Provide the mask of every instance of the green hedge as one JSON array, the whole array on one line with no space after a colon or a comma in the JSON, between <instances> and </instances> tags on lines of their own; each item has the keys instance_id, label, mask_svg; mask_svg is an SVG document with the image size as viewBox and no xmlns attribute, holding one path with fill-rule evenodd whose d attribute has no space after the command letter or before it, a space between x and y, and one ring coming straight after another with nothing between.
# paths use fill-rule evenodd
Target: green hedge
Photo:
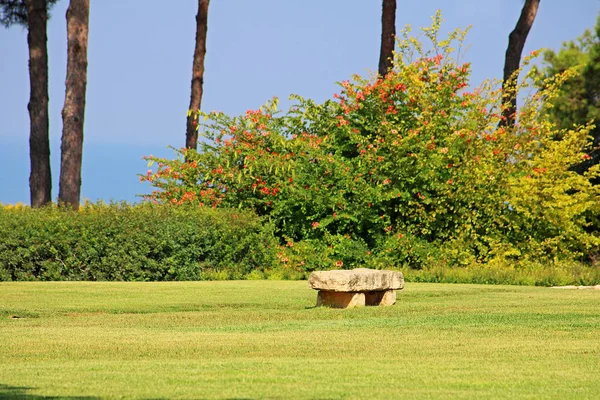
<instances>
[{"instance_id":1,"label":"green hedge","mask_svg":"<svg viewBox=\"0 0 600 400\"><path fill-rule=\"evenodd\" d=\"M229 279L245 278L252 270L260 271L273 265L276 243L271 227L249 212L204 208L116 204L87 205L77 212L60 209L56 206L40 209L24 207L0 207L0 281L23 280L118 280L131 281Z\"/></svg>"},{"instance_id":2,"label":"green hedge","mask_svg":"<svg viewBox=\"0 0 600 400\"><path fill-rule=\"evenodd\" d=\"M306 279L313 269L330 269L341 256L346 260L354 253L345 246L323 242L298 242L293 245L280 244L273 234L273 227L249 211L162 205L158 206L146 203L141 205L105 204L87 205L77 212L51 207L40 209L17 206L0 206L0 281L49 280L115 280L134 281L240 279ZM402 268L407 281L429 282L507 284L552 286L570 284L593 285L600 283L600 267L572 261L548 263L522 262L518 263L496 262L453 267L434 263L428 264L421 269ZM350 262L344 263L343 268L367 267L372 268L398 268L379 254L359 260L354 264Z\"/></svg>"},{"instance_id":3,"label":"green hedge","mask_svg":"<svg viewBox=\"0 0 600 400\"><path fill-rule=\"evenodd\" d=\"M575 261L556 261L552 262L524 261L516 263L494 261L486 264L479 264L475 263L464 267L429 266L421 270L405 269L405 281L410 282L455 283L513 285L542 286L552 286L575 285L592 286L600 284L600 269L599 265L594 266Z\"/></svg>"}]
</instances>

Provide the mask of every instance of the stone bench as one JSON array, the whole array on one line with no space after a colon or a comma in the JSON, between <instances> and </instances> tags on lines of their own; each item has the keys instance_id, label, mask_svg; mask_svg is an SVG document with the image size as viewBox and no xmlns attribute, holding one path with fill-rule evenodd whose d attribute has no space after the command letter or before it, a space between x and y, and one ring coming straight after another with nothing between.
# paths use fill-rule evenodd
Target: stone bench
<instances>
[{"instance_id":1,"label":"stone bench","mask_svg":"<svg viewBox=\"0 0 600 400\"><path fill-rule=\"evenodd\" d=\"M317 306L326 306L336 308L347 308L364 306L391 305L396 304L396 291L404 288L404 281L402 272L361 268L351 270L315 271L309 277L309 287L319 291L317 297Z\"/></svg>"}]
</instances>

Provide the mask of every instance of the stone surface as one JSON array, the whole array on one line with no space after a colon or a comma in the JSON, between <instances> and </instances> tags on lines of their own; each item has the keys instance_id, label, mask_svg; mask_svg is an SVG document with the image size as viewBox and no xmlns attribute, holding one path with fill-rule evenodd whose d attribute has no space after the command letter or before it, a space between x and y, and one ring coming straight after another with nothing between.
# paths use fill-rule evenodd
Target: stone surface
<instances>
[{"instance_id":1,"label":"stone surface","mask_svg":"<svg viewBox=\"0 0 600 400\"><path fill-rule=\"evenodd\" d=\"M347 308L360 307L365 306L365 294L360 292L343 292L323 291L319 291L317 297L317 306L325 306L335 308Z\"/></svg>"},{"instance_id":2,"label":"stone surface","mask_svg":"<svg viewBox=\"0 0 600 400\"><path fill-rule=\"evenodd\" d=\"M309 281L309 285L312 289L339 292L379 292L402 289L404 285L404 280L401 272L384 270L377 270L362 268L350 270L316 271L310 274Z\"/></svg>"},{"instance_id":3,"label":"stone surface","mask_svg":"<svg viewBox=\"0 0 600 400\"><path fill-rule=\"evenodd\" d=\"M396 303L396 290L387 290L388 291L365 292L365 305L370 306L390 306Z\"/></svg>"}]
</instances>

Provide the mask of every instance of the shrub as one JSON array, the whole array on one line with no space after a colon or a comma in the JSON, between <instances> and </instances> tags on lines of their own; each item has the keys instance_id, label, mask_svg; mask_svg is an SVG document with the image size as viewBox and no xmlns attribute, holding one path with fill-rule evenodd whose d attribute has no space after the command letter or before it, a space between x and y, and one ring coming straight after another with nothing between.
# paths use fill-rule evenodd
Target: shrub
<instances>
[{"instance_id":1,"label":"shrub","mask_svg":"<svg viewBox=\"0 0 600 400\"><path fill-rule=\"evenodd\" d=\"M590 183L599 173L594 167L581 176L570 168L588 157L590 126L578 126L560 132L541 110L541 105L555 94L559 84L574 74L571 69L547 81L543 89L523 99L515 127L499 127L503 106L499 82L488 82L469 90L470 67L455 56L454 45L461 47L466 31L456 30L444 41L437 40L441 18L437 14L431 27L422 30L430 42L428 50L406 30L398 41L393 70L385 76L359 77L340 83L341 91L322 105L295 95L296 104L285 114L278 113L276 99L237 118L218 113L198 113L205 121L201 151L180 150L177 159L147 158L158 167L140 178L156 187L146 198L155 202L249 209L273 222L282 247L278 263L287 258L286 266L302 274L315 268L348 268L368 262L376 266L421 268L433 265L462 266L493 260L554 260L580 258L597 251L600 241L596 233L587 229L600 210L599 187ZM300 257L293 249L301 248L300 243L307 247ZM526 80L515 89L529 87ZM288 242L296 243L293 248L284 245Z\"/></svg>"},{"instance_id":2,"label":"shrub","mask_svg":"<svg viewBox=\"0 0 600 400\"><path fill-rule=\"evenodd\" d=\"M494 260L485 264L472 263L464 268L453 268L441 265L433 266L420 270L407 270L404 275L407 282L465 283L482 284L493 284L543 286L581 285L594 285L600 283L600 268L590 266L575 262L564 261L548 263L522 261L518 263Z\"/></svg>"},{"instance_id":3,"label":"shrub","mask_svg":"<svg viewBox=\"0 0 600 400\"><path fill-rule=\"evenodd\" d=\"M255 270L259 271L272 267L276 246L271 226L263 223L256 215L244 210L214 210L209 208L173 207L169 206L113 204L88 204L77 212L51 207L36 209L24 207L0 207L0 280L117 280L136 281L159 280L185 280L242 278Z\"/></svg>"}]
</instances>

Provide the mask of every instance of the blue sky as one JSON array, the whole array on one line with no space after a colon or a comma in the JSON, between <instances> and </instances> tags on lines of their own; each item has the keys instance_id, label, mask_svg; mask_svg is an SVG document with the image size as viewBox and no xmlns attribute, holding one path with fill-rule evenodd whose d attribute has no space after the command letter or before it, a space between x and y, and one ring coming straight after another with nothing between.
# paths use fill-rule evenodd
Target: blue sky
<instances>
[{"instance_id":1,"label":"blue sky","mask_svg":"<svg viewBox=\"0 0 600 400\"><path fill-rule=\"evenodd\" d=\"M91 0L88 78L81 198L136 201L136 195L147 192L148 188L140 183L136 175L147 170L143 155L172 156L169 146L182 147L185 141L185 118L189 100L197 0L179 0L169 9L164 1ZM254 0L213 0L210 5L205 78L202 108L236 114L258 107L277 95L285 108L288 94L295 93L321 102L337 91L335 82L347 79L354 73L366 75L377 67L379 53L381 0ZM524 0L434 0L406 1L398 0L397 31L408 23L415 28L429 25L431 16L440 8L444 19L442 32L473 25L466 42L469 46L465 61L473 62L473 84L487 78L501 77L508 36L518 18ZM29 95L28 54L25 29L15 26L9 29L0 28L0 156L3 170L0 174L0 203L29 203L28 102ZM558 49L563 41L576 38L587 28L593 27L600 8L600 0L541 1L536 20L528 38L524 53L541 48ZM57 198L60 160L61 110L63 105L66 61L66 29L65 14L69 0L62 0L53 8L48 30L51 152L53 181L53 199Z\"/></svg>"}]
</instances>

